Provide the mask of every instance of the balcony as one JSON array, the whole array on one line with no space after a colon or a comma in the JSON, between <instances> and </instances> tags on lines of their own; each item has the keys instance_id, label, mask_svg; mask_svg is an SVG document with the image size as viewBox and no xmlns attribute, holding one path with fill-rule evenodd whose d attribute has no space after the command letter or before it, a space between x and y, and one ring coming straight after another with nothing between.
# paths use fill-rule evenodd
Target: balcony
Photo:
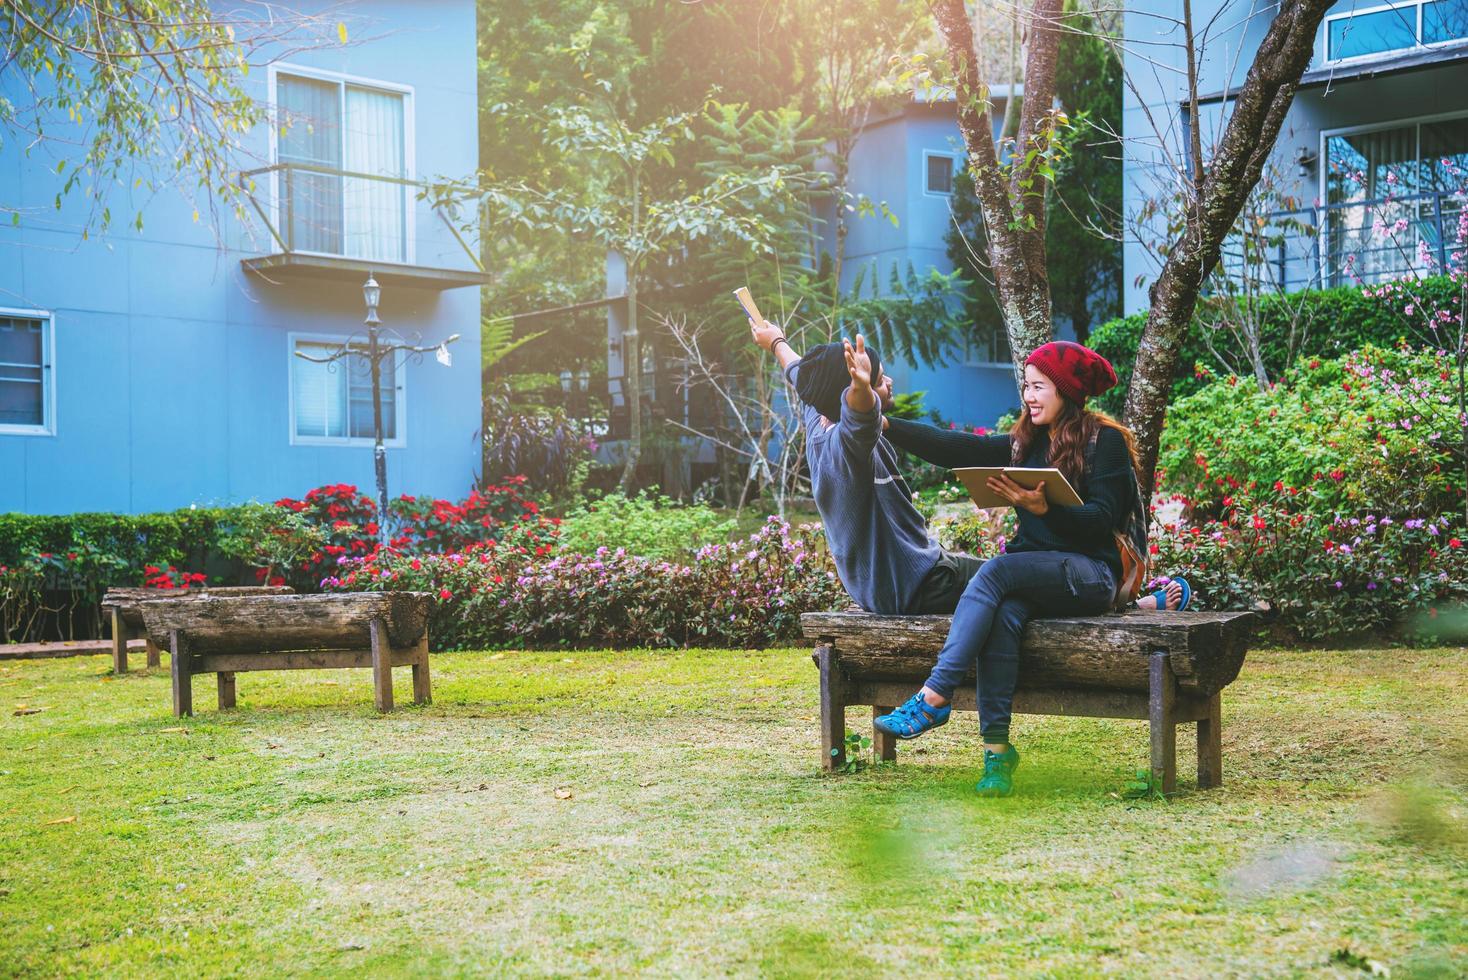
<instances>
[{"instance_id":1,"label":"balcony","mask_svg":"<svg viewBox=\"0 0 1468 980\"><path fill-rule=\"evenodd\" d=\"M246 270L270 281L324 279L359 283L370 272L384 285L399 285L438 290L485 285L489 280L472 249L443 209L419 198L417 181L295 163L281 163L241 173L239 180L275 251L241 261Z\"/></svg>"},{"instance_id":2,"label":"balcony","mask_svg":"<svg viewBox=\"0 0 1468 980\"><path fill-rule=\"evenodd\" d=\"M1259 291L1287 292L1354 284L1377 283L1406 276L1435 274L1462 265L1457 234L1459 219L1466 203L1462 192L1431 192L1249 215L1243 219L1253 230L1231 236L1224 243L1220 274L1229 281Z\"/></svg>"}]
</instances>

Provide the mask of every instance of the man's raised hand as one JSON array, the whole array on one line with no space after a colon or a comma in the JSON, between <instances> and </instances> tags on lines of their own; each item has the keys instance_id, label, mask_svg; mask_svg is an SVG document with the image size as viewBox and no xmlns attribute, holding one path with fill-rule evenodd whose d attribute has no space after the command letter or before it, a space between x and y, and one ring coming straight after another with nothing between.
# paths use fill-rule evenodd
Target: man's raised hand
<instances>
[{"instance_id":1,"label":"man's raised hand","mask_svg":"<svg viewBox=\"0 0 1468 980\"><path fill-rule=\"evenodd\" d=\"M850 340L843 339L843 343L848 371L854 386L870 389L872 372L870 357L866 351L863 335L857 334L854 346Z\"/></svg>"},{"instance_id":2,"label":"man's raised hand","mask_svg":"<svg viewBox=\"0 0 1468 980\"><path fill-rule=\"evenodd\" d=\"M858 333L854 346L851 341L842 339L847 367L852 383L846 393L846 403L856 412L869 412L876 408L878 403L877 397L871 386L872 374L871 359L865 348L864 337Z\"/></svg>"},{"instance_id":3,"label":"man's raised hand","mask_svg":"<svg viewBox=\"0 0 1468 980\"><path fill-rule=\"evenodd\" d=\"M767 351L771 351L774 343L785 336L782 329L766 320L756 321L750 317L750 326L752 339L759 347Z\"/></svg>"}]
</instances>

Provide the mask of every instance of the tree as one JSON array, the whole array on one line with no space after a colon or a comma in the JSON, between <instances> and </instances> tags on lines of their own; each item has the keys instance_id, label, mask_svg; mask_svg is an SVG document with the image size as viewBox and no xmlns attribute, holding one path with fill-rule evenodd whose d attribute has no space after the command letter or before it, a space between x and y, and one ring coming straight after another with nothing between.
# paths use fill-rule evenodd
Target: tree
<instances>
[{"instance_id":1,"label":"tree","mask_svg":"<svg viewBox=\"0 0 1468 980\"><path fill-rule=\"evenodd\" d=\"M108 228L112 219L109 198L115 186L150 192L171 185L193 200L213 219L221 203L242 216L247 189L235 177L244 134L263 118L263 108L246 94L243 83L249 71L305 49L348 44L347 25L326 17L267 7L238 7L220 15L207 0L79 0L60 4L35 0L0 0L0 38L4 38L0 77L9 92L23 93L24 101L12 103L0 96L0 138L23 139L29 152L44 146L53 156L56 175L66 177L54 206L76 191L86 195L89 207L81 235ZM0 200L0 205L19 224L19 206ZM132 223L142 228L141 206Z\"/></svg>"},{"instance_id":2,"label":"tree","mask_svg":"<svg viewBox=\"0 0 1468 980\"><path fill-rule=\"evenodd\" d=\"M660 193L658 169L675 167L674 147L694 141L693 113L681 113L635 127L609 109L555 108L543 117L553 133L552 140L562 151L580 160L597 178L585 188L568 191L555 185L500 184L487 174L465 181L448 181L431 185L428 196L441 203L475 199L485 216L484 226L514 226L523 231L555 230L592 239L603 249L620 253L627 267L627 325L623 335L623 396L629 412L630 430L620 485L630 491L642 449L640 311L638 293L651 261L700 240L720 238L767 250L771 231L755 202L800 186L810 176L775 166L762 173L727 172L708 179L675 184Z\"/></svg>"},{"instance_id":3,"label":"tree","mask_svg":"<svg viewBox=\"0 0 1468 980\"><path fill-rule=\"evenodd\" d=\"M1150 496L1169 390L1204 277L1219 263L1221 247L1269 157L1301 77L1313 53L1315 34L1332 0L1282 0L1231 103L1223 134L1207 159L1203 158L1197 95L1199 46L1193 30L1190 0L1182 0L1182 18L1190 112L1190 152L1177 155L1185 201L1183 226L1151 291L1151 304L1124 410L1124 420L1137 435L1143 463L1142 484ZM1044 183L1054 176L1047 163L1059 119L1049 108L1056 92L1058 37L1064 26L1062 0L1036 0L1029 13L1024 102L1013 165L1002 168L992 145L987 90L979 70L972 28L963 0L929 0L948 48L948 63L959 106L959 119L989 237L989 257L1017 370L1029 352L1051 337L1051 309L1044 237Z\"/></svg>"}]
</instances>

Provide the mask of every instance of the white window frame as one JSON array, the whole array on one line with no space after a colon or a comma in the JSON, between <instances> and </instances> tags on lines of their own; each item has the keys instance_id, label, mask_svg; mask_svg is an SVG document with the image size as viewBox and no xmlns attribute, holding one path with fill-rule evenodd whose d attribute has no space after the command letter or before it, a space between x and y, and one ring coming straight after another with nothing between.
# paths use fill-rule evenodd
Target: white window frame
<instances>
[{"instance_id":1,"label":"white window frame","mask_svg":"<svg viewBox=\"0 0 1468 980\"><path fill-rule=\"evenodd\" d=\"M1325 205L1329 205L1327 184L1329 172L1328 142L1330 138L1376 131L1403 128L1411 125L1414 129L1414 156L1419 166L1422 162L1421 129L1422 124L1468 117L1468 111L1457 110L1450 112L1404 117L1389 121L1328 129L1322 129L1320 133L1316 159L1318 163L1317 191L1318 199ZM1328 275L1330 250L1328 223L1323 223L1320 229L1319 269L1316 276L1324 277Z\"/></svg>"},{"instance_id":2,"label":"white window frame","mask_svg":"<svg viewBox=\"0 0 1468 980\"><path fill-rule=\"evenodd\" d=\"M287 421L289 444L295 446L369 447L375 444L371 436L359 437L307 436L297 435L294 402L295 387L294 374L297 365L304 362L294 354L299 342L340 346L349 339L339 334L304 332L287 332L287 352L288 368L287 379L288 417ZM396 376L394 416L394 438L384 438L383 445L388 448L407 448L407 364L405 360L399 366ZM365 346L365 339L357 341L354 334L352 347ZM350 370L343 362L338 362L338 371Z\"/></svg>"},{"instance_id":3,"label":"white window frame","mask_svg":"<svg viewBox=\"0 0 1468 980\"><path fill-rule=\"evenodd\" d=\"M923 196L944 199L952 199L953 191L944 192L931 190L928 183L929 171L929 159L935 157L948 159L951 163L950 184L951 186L959 170L959 158L956 154L924 149L922 157Z\"/></svg>"},{"instance_id":4,"label":"white window frame","mask_svg":"<svg viewBox=\"0 0 1468 980\"><path fill-rule=\"evenodd\" d=\"M0 435L35 436L55 437L56 433L56 370L55 319L54 314L48 311L33 309L0 307L0 316L38 320L42 321L42 339L41 343L42 365L41 379L42 389L42 423L38 425L25 425L10 423L0 423Z\"/></svg>"},{"instance_id":5,"label":"white window frame","mask_svg":"<svg viewBox=\"0 0 1468 980\"><path fill-rule=\"evenodd\" d=\"M348 85L403 95L404 180L416 181L415 88L411 85L287 63L269 65L267 84L267 98L271 111L269 131L269 161L272 166L278 164L278 142L280 122L278 115L278 75L283 74L339 84L339 119L346 120L345 92ZM374 264L391 265L411 265L416 263L416 208L408 186L404 184L405 208L405 260L401 263L373 259ZM280 210L281 184L279 171L272 171L272 222L277 229L281 228ZM328 253L297 249L292 254L345 258L341 253Z\"/></svg>"},{"instance_id":6,"label":"white window frame","mask_svg":"<svg viewBox=\"0 0 1468 980\"><path fill-rule=\"evenodd\" d=\"M1320 64L1335 66L1367 63L1375 60L1397 56L1404 52L1425 51L1468 43L1468 36L1437 42L1423 43L1423 6L1433 0L1397 0L1329 15L1323 20L1320 44ZM1414 43L1407 46L1343 58L1330 58L1330 30L1333 22L1368 15L1386 10L1405 10L1409 7L1414 8Z\"/></svg>"}]
</instances>

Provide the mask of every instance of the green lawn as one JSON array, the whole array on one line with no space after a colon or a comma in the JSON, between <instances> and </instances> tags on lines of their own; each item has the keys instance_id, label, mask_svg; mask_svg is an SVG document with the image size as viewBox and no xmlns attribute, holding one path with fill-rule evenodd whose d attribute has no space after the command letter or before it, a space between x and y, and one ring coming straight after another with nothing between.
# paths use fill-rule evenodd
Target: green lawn
<instances>
[{"instance_id":1,"label":"green lawn","mask_svg":"<svg viewBox=\"0 0 1468 980\"><path fill-rule=\"evenodd\" d=\"M181 723L171 717L166 669L109 678L105 657L0 664L0 974L214 975L271 972L384 975L433 974L889 975L982 974L1217 976L1367 975L1335 950L1382 962L1398 977L1468 973L1468 691L1465 650L1262 651L1225 695L1224 788L1158 802L1127 802L1115 792L1147 756L1142 723L1020 717L1015 738L1025 755L1015 797L999 802L974 798L980 747L972 714L902 750L897 764L842 777L819 775L814 668L803 651L768 652L449 654L434 657L434 706L374 715L368 671L239 675L239 710L218 714L207 677L195 684L200 717ZM1192 752L1182 751L1183 786L1192 785ZM396 696L409 700L406 670Z\"/></svg>"}]
</instances>

